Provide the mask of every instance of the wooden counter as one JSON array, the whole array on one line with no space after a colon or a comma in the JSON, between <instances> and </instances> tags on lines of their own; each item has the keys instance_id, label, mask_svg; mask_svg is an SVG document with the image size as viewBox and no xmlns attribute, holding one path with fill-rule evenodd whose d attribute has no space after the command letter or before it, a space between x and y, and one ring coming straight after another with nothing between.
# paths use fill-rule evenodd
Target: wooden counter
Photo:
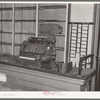
<instances>
[{"instance_id":1,"label":"wooden counter","mask_svg":"<svg viewBox=\"0 0 100 100\"><path fill-rule=\"evenodd\" d=\"M0 65L0 73L5 73L7 76L7 83L11 84L12 85L24 86L26 87L33 88L40 91L46 91L44 90L49 91L79 91L90 90L90 86L89 86L91 83L91 81L95 74L95 70L93 69L89 74L85 75L89 77L83 78L81 76L75 77L68 77L61 75L53 74L45 72L33 70L17 67L9 65L1 64Z\"/></svg>"}]
</instances>

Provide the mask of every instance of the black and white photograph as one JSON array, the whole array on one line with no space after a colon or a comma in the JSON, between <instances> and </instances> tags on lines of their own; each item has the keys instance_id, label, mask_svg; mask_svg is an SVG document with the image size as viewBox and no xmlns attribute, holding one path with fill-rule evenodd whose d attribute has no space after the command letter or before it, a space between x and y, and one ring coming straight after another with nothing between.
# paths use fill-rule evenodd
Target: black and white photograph
<instances>
[{"instance_id":1,"label":"black and white photograph","mask_svg":"<svg viewBox=\"0 0 100 100\"><path fill-rule=\"evenodd\" d=\"M26 2L28 3L22 2L0 2L0 91L6 92L25 92L23 91L30 92L35 92L42 91L44 95L49 95L60 94L62 93L57 91L71 92L76 91L78 92L85 91L91 92L100 91L100 3L86 3L60 2Z\"/></svg>"}]
</instances>

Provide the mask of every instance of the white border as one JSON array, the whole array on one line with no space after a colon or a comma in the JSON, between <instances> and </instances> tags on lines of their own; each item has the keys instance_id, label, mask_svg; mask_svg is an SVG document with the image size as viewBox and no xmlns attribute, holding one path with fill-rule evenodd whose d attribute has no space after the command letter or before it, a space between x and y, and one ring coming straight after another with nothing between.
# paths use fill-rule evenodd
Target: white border
<instances>
[{"instance_id":1,"label":"white border","mask_svg":"<svg viewBox=\"0 0 100 100\"><path fill-rule=\"evenodd\" d=\"M82 99L96 99L100 98L100 93L98 92L66 92L56 91L58 92L52 91L48 91L48 94L44 94L45 91L41 92L4 92L0 93L0 98L26 98L24 99L29 98L60 98L58 99L63 98L76 99L74 98L79 99L79 98Z\"/></svg>"},{"instance_id":2,"label":"white border","mask_svg":"<svg viewBox=\"0 0 100 100\"><path fill-rule=\"evenodd\" d=\"M99 99L100 97L100 92L75 92L77 91L73 92L72 91L70 92L66 91L68 92L62 91L44 91L40 92L42 91L35 92L37 91L33 92L18 92L20 91L16 92L6 92L8 91L4 92L1 91L0 94L0 98L65 98L69 99L67 98L73 99L77 98L86 99ZM13 2L12 1L6 2L8 1L0 1L0 3L63 3L61 4L67 3L82 4L80 3L89 4L100 3L100 2L76 2L78 1L74 2L68 2L70 1L62 2L53 2L53 1L51 2L47 1L49 2L41 1L43 2L39 1L35 2L37 1L29 1L31 2L23 1L25 2L19 1L21 2L17 1Z\"/></svg>"},{"instance_id":3,"label":"white border","mask_svg":"<svg viewBox=\"0 0 100 100\"><path fill-rule=\"evenodd\" d=\"M28 1L21 2L23 1L18 2L20 1L11 2L13 1L6 2L8 1L0 1L0 3L62 3L62 4L66 3L70 3L81 4L81 3L88 4L92 4L97 3L95 4L99 3L100 3L100 2L91 2L93 1L87 2L89 1L85 2L76 2L78 1L74 2L65 1L67 2L64 1L60 2L59 1L57 2L53 1L55 2L51 1L53 2L49 1L51 2L47 1L48 2L42 1L43 2L39 1L30 1L26 2Z\"/></svg>"}]
</instances>

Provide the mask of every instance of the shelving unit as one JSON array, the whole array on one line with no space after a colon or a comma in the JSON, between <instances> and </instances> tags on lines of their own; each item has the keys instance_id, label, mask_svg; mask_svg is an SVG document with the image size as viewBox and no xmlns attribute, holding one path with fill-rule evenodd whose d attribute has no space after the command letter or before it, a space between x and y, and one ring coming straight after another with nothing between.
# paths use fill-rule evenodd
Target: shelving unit
<instances>
[{"instance_id":1,"label":"shelving unit","mask_svg":"<svg viewBox=\"0 0 100 100\"><path fill-rule=\"evenodd\" d=\"M3 14L7 12L9 10L11 13L11 9L10 11L7 7L7 10L5 7L5 11L2 7L3 4L1 3L0 7L1 6L0 10L1 14L0 24L1 23L2 24L0 29L1 39L0 43L1 47L1 52L3 52L3 48L5 44L6 45L10 47L12 46L11 38L9 38L9 42L8 40L7 42L8 38L5 42L3 38L4 38L4 33L7 34L9 34L11 37L12 32L11 29L8 33L8 31L4 31L3 26L4 23L8 22L12 22L12 18L11 20L9 19L10 20L6 19L4 21L3 16ZM7 37L7 36L6 35L6 37ZM5 53L5 52L4 51L4 53Z\"/></svg>"},{"instance_id":2,"label":"shelving unit","mask_svg":"<svg viewBox=\"0 0 100 100\"><path fill-rule=\"evenodd\" d=\"M20 46L23 41L28 39L28 37L35 36L41 36L38 32L38 24L43 23L55 23L60 24L63 28L63 33L61 34L55 34L57 42L56 45L57 58L55 59L58 61L62 61L67 62L73 58L72 56L73 54L75 59L77 51L79 48L80 56L85 55L87 54L87 49L88 45L83 44L80 41L83 41L85 44L84 38L85 38L82 34L84 34L85 30L83 31L84 25L87 25L88 28L94 25L94 23L90 22L80 22L76 23L74 22L70 22L70 8L68 8L67 4L44 4L40 3L38 4L30 4L32 5L23 4L17 5L19 4L15 4L14 7L9 7L9 6L5 8L6 7L1 6L0 10L1 12L1 20L0 18L1 26L2 26L2 23L10 23L12 26L13 27L12 30L7 31L2 29L2 27L1 28L0 30L1 36L5 34L9 34L9 35L13 33L12 39L15 39L13 40L12 41L12 55L14 51L14 55L18 55L18 53ZM2 18L3 12L12 12L12 16L13 14L15 18ZM69 34L73 35L75 30L76 30L76 33L81 34L81 36L82 37L78 44L77 38L78 40L77 36L72 36L70 37L71 39L69 40ZM1 52L2 50L2 45L6 44L8 45L9 43L11 47L11 43L8 40L8 43L6 43L4 40L3 42L1 37L1 41L0 44L2 44L1 47ZM73 39L72 38L76 38L72 46L72 43ZM86 51L83 55L81 52L83 52L83 49L86 50ZM71 29L75 26L72 25L76 25L76 29ZM87 39L88 40L88 34L87 35L86 41ZM70 28L71 32L68 32ZM81 44L85 46L81 47ZM77 45L79 44L80 46L78 47ZM60 57L63 55L64 55L64 57ZM24 15L27 13L27 16ZM71 49L74 48L75 48L75 50ZM16 45L13 44L17 44L17 48ZM88 41L86 43L87 44L88 44ZM64 14L62 13L63 11L64 13ZM17 14L18 12L19 14L19 15ZM77 42L77 43L75 42L76 40ZM81 30L80 32L78 31ZM69 43L70 40L70 45ZM29 12L29 16L28 14ZM13 31L14 28L14 32ZM88 33L90 32L86 32ZM19 44L19 48L18 46ZM69 26L71 27L68 27ZM17 30L19 31L16 31ZM74 45L76 46L73 46ZM18 51L15 51L16 50Z\"/></svg>"},{"instance_id":3,"label":"shelving unit","mask_svg":"<svg viewBox=\"0 0 100 100\"><path fill-rule=\"evenodd\" d=\"M57 42L60 40L58 39L62 40L58 43L57 44L56 42L56 46L55 48L58 53L58 51L60 52L64 52L60 54L60 55L64 54L62 55L67 56L63 53L67 51L64 49L64 43L62 47L59 46L62 44L58 44L62 41L64 42L65 38L65 31L67 32L65 27L66 23L66 17L65 19L61 18L59 20L59 16L56 20L56 16L54 19L51 15L52 18L50 19L48 19L48 15L44 20L44 18L40 18L40 13L43 12L43 13L47 11L45 10L49 10L52 14L51 10L54 9L55 11L61 9L66 11L66 6L67 8L66 4L59 4L55 5L57 4L52 5L51 3L51 5L45 4L33 4L33 6L28 5L28 6L24 4L20 4L20 6L17 4L12 4L12 6L10 7L1 7L0 10L2 12L12 12L13 17L8 19L6 18L0 19L0 22L3 23L10 23L12 26L12 30L6 31L7 30L0 29L2 31L0 31L3 35L5 34L9 34L11 36L12 34L12 38L11 42L6 42L2 41L0 42L1 46L4 45L12 46L12 55L18 55L18 53L21 43L25 40L29 38L27 37L36 36L40 36L40 34L38 34L38 24L41 23L61 23L61 26L63 23L63 32L64 30L63 34L55 34L57 40L58 40ZM26 23L34 24L35 30L34 27L32 32L29 32L29 29L28 31L24 31L24 29L23 29L25 25L23 24L27 24ZM30 15L30 12L33 12L33 17L36 16L35 18L28 18L24 16L26 12L27 13L29 12ZM21 27L20 30L17 28L16 29L17 25L17 24ZM65 62L66 57L60 59L63 59L61 60ZM20 13L20 15L17 15L17 13ZM15 31L18 29L20 31ZM20 18L18 17L15 16L20 16ZM57 56L58 59L60 56ZM16 52L15 50L17 50L17 54ZM29 24L26 25L27 27ZM53 12L52 16L54 14ZM64 15L65 17L67 16L65 15ZM24 39L22 38L25 37ZM59 53L57 54L58 55L59 55ZM57 15L59 15L58 13ZM59 14L59 11L58 12Z\"/></svg>"}]
</instances>

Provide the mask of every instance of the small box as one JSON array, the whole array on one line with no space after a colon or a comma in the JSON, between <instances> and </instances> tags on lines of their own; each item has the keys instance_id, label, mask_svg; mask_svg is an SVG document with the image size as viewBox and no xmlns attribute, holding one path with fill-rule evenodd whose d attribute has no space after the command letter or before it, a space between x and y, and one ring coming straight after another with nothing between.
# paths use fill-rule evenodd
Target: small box
<instances>
[{"instance_id":1,"label":"small box","mask_svg":"<svg viewBox=\"0 0 100 100\"><path fill-rule=\"evenodd\" d=\"M68 62L70 63L62 63L62 67L60 69L61 74L62 73L66 73L71 71L73 66L72 63L73 62Z\"/></svg>"}]
</instances>

